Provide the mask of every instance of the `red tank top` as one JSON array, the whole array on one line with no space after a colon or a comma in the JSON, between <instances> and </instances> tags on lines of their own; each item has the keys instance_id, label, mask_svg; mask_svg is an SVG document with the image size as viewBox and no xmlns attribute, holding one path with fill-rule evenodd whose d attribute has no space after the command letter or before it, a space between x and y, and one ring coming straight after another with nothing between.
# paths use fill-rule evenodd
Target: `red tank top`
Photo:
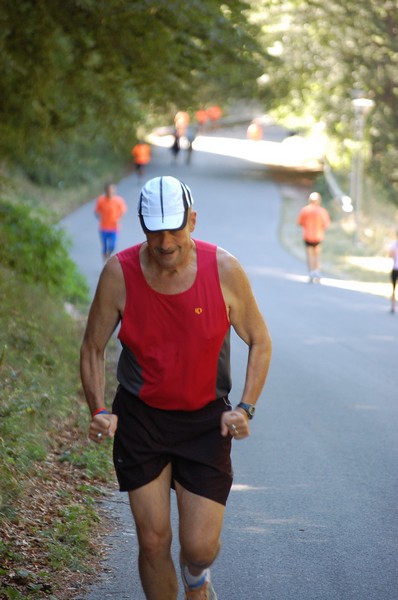
<instances>
[{"instance_id":1,"label":"red tank top","mask_svg":"<svg viewBox=\"0 0 398 600\"><path fill-rule=\"evenodd\" d=\"M139 257L140 245L129 248L117 254L123 271L126 289L126 304L118 337L123 347L118 366L118 379L122 386L153 407L170 410L197 410L212 401L228 394L231 388L230 363L230 325L219 279L215 245L195 240L197 255L197 273L193 285L186 291L176 294L163 294L151 289L142 272Z\"/></svg>"}]
</instances>

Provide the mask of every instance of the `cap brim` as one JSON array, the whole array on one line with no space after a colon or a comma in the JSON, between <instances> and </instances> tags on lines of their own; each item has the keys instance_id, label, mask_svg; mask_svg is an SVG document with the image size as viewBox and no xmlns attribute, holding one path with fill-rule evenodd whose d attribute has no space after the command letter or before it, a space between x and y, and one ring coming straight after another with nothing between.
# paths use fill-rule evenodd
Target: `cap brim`
<instances>
[{"instance_id":1,"label":"cap brim","mask_svg":"<svg viewBox=\"0 0 398 600\"><path fill-rule=\"evenodd\" d=\"M143 231L154 232L166 230L178 230L182 229L186 226L187 220L187 216L188 210L186 210L182 213L178 213L178 214L165 217L157 216L146 216L140 215L140 219L142 227L145 230Z\"/></svg>"}]
</instances>

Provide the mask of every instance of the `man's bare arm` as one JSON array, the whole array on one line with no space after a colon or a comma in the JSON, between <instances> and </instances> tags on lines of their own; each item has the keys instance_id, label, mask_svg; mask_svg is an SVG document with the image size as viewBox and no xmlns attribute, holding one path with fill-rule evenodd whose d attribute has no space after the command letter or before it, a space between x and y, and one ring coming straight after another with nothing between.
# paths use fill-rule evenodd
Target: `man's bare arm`
<instances>
[{"instance_id":1,"label":"man's bare arm","mask_svg":"<svg viewBox=\"0 0 398 600\"><path fill-rule=\"evenodd\" d=\"M80 370L83 389L92 415L98 408L104 407L105 400L104 395L105 369L105 350L109 340L120 320L124 305L124 281L118 258L112 257L104 268L100 278L96 292L89 314L86 328L81 347ZM97 423L104 420L103 414L95 418ZM114 434L110 430L107 435Z\"/></svg>"},{"instance_id":2,"label":"man's bare arm","mask_svg":"<svg viewBox=\"0 0 398 600\"><path fill-rule=\"evenodd\" d=\"M231 324L239 336L248 346L248 358L245 381L241 401L246 403L255 405L264 386L268 372L272 353L272 343L270 334L265 321L260 312L247 276L237 259L219 248L218 257L220 280Z\"/></svg>"}]
</instances>

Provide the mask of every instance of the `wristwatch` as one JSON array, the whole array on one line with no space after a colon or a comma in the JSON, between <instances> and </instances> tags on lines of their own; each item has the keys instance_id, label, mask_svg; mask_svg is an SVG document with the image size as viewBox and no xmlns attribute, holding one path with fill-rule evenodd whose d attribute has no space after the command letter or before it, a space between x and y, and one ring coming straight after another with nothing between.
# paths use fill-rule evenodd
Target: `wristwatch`
<instances>
[{"instance_id":1,"label":"wristwatch","mask_svg":"<svg viewBox=\"0 0 398 600\"><path fill-rule=\"evenodd\" d=\"M245 411L247 415L249 420L251 420L253 417L255 413L255 407L254 405L242 402L240 402L237 406L236 408L241 408Z\"/></svg>"}]
</instances>

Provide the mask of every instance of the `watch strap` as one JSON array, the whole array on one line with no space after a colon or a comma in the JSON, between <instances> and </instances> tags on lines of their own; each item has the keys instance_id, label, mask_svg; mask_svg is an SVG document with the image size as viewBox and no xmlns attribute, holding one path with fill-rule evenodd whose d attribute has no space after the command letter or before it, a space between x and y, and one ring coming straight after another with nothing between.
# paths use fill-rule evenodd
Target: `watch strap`
<instances>
[{"instance_id":1,"label":"watch strap","mask_svg":"<svg viewBox=\"0 0 398 600\"><path fill-rule=\"evenodd\" d=\"M245 411L247 415L250 420L252 419L255 413L255 407L254 405L242 402L240 402L237 406L236 408L241 408Z\"/></svg>"}]
</instances>

